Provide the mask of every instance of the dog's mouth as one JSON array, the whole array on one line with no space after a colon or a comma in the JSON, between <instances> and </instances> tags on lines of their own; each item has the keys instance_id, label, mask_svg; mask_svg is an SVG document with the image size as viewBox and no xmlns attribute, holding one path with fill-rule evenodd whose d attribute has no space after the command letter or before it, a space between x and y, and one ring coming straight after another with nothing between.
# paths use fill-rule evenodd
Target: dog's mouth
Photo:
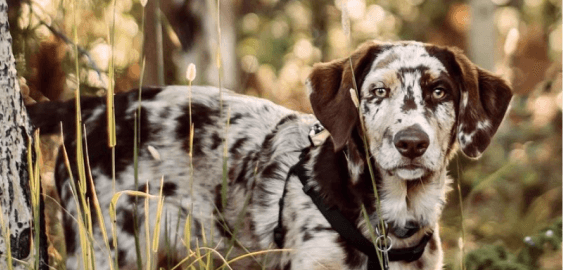
<instances>
[{"instance_id":1,"label":"dog's mouth","mask_svg":"<svg viewBox=\"0 0 563 270\"><path fill-rule=\"evenodd\" d=\"M404 180L412 180L419 179L423 177L429 173L429 170L424 166L417 164L409 164L405 165L401 165L394 168L388 171L392 174L395 175Z\"/></svg>"},{"instance_id":2,"label":"dog's mouth","mask_svg":"<svg viewBox=\"0 0 563 270\"><path fill-rule=\"evenodd\" d=\"M424 167L420 165L410 164L409 165L399 166L396 168L394 169L401 169L412 170L421 168L425 168Z\"/></svg>"}]
</instances>

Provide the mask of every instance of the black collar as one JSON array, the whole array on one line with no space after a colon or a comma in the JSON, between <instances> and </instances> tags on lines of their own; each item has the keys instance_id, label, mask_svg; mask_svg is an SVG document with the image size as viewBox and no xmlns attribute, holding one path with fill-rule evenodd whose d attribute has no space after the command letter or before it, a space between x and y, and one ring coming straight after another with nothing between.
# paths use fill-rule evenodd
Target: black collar
<instances>
[{"instance_id":1,"label":"black collar","mask_svg":"<svg viewBox=\"0 0 563 270\"><path fill-rule=\"evenodd\" d=\"M368 270L381 270L379 258L373 242L369 240L335 207L327 207L319 193L312 188L307 183L307 178L303 164L303 158L298 163L291 168L286 179L282 196L279 202L279 209L278 224L274 230L274 240L277 246L282 248L284 243L285 230L282 221L282 214L287 183L290 177L294 174L299 178L303 185L303 190L312 200L320 211L330 224L333 229L349 244L361 252L368 256ZM418 244L410 248L392 249L388 251L388 255L389 261L401 261L412 262L418 260L422 255L427 244L432 237L432 233L424 236Z\"/></svg>"}]
</instances>

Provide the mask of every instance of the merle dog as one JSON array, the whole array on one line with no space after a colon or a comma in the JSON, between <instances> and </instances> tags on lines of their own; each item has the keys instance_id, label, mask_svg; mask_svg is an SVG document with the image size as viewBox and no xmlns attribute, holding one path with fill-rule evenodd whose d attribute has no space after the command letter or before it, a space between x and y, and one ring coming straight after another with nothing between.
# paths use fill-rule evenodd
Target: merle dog
<instances>
[{"instance_id":1,"label":"merle dog","mask_svg":"<svg viewBox=\"0 0 563 270\"><path fill-rule=\"evenodd\" d=\"M173 244L174 250L165 250L161 243L161 255L169 258L187 256L180 242L187 215L193 218L191 234L192 248L198 238L214 239L220 250L234 237L238 247L243 246L252 251L279 247L287 250L271 253L268 267L287 269L377 269L369 247L361 246L353 240L368 237L368 224L361 211L363 205L373 226L383 219L393 245L389 253L389 269L441 269L442 258L438 223L450 182L445 169L458 148L467 156L477 159L489 144L504 116L512 96L510 87L500 78L474 65L457 49L413 42L381 43L367 41L348 58L315 65L307 81L314 115L295 112L265 100L207 87L169 87L143 89L140 119L139 190L157 194L161 188L165 198L161 223L167 225L167 237ZM91 173L99 203L106 218L105 228L110 232L108 210L112 196L111 150L107 146L105 99L101 98L83 98L81 107L87 138L88 162L85 167ZM135 189L133 157L134 114L138 106L138 92L115 95L117 146L115 150L116 191ZM59 133L59 121L63 122L65 141L72 172L77 180L74 101L36 104L28 108L32 121L44 133ZM69 268L78 268L81 248L77 232L76 209L63 156L59 154L55 174L58 191L66 211L63 215ZM136 266L133 198L119 200L117 207L118 262L121 267ZM108 269L107 254L103 247L97 218L93 216L96 262L98 269ZM312 144L309 138L310 129L318 119L330 134L328 139ZM151 200L149 225L145 223L143 207L138 210L137 231L145 233L145 226L154 226L157 203ZM358 98L356 105L351 95L356 79ZM381 205L377 206L372 182L376 184ZM193 147L190 142L190 122L194 126ZM222 196L222 183L226 176L227 192ZM94 189L87 187L87 197L92 196ZM330 222L331 216L339 216L339 220ZM145 254L142 236L141 251ZM368 165L373 167L373 178Z\"/></svg>"}]
</instances>

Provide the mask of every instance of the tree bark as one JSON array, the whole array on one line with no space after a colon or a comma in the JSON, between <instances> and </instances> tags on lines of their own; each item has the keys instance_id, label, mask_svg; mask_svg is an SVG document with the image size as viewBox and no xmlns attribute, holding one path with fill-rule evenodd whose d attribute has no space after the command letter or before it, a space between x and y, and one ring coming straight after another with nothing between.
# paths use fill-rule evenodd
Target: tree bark
<instances>
[{"instance_id":1,"label":"tree bark","mask_svg":"<svg viewBox=\"0 0 563 270\"><path fill-rule=\"evenodd\" d=\"M33 140L31 137L32 129L23 101L16 75L15 60L12 50L12 40L9 29L6 0L0 0L0 204L4 224L0 224L1 232L8 226L9 230L9 240L12 257L17 260L13 260L14 269L27 269L24 264L16 261L23 260L32 263L38 258L31 247L33 217L30 200L29 177L27 156L29 140ZM4 234L0 233L0 251L3 255L0 259L0 269L7 269L7 239L4 238ZM44 224L42 230L42 252L38 255L41 262L40 269L46 269L46 246Z\"/></svg>"}]
</instances>

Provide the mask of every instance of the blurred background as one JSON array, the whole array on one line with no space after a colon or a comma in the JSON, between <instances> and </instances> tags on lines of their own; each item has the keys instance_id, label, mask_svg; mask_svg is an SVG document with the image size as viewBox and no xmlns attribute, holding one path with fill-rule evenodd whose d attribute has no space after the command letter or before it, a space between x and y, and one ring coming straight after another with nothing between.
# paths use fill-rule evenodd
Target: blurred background
<instances>
[{"instance_id":1,"label":"blurred background","mask_svg":"<svg viewBox=\"0 0 563 270\"><path fill-rule=\"evenodd\" d=\"M187 84L186 68L190 62L197 66L197 74L194 84L220 85L238 92L263 97L296 110L311 112L303 84L314 63L346 56L357 45L366 40L413 40L462 48L477 65L500 74L512 83L515 94L510 111L488 150L480 160L473 161L459 155L451 162L450 173L456 181L443 216L441 233L445 252L446 269L462 269L462 251L482 258L494 253L482 248L492 245L498 250L516 256L531 248L541 250L535 258L533 269L561 269L561 250L540 239L557 237L555 243L561 244L560 224L554 236L544 229L561 219L562 203L562 136L561 89L562 29L560 0L356 0L316 1L268 0L147 0L145 8L138 0L93 0L79 1L75 17L71 7L73 2L68 0L8 0L9 15L15 55L23 91L29 91L27 102L47 100L65 100L71 98L78 84L83 95L103 95L107 92L112 55L115 68L115 92L122 92L139 86L143 59L146 63L142 85ZM348 11L350 38L346 35L342 21L342 8ZM78 55L74 54L73 27L77 29ZM495 260L515 260L498 255ZM75 60L79 63L80 73L76 75ZM47 150L45 166L51 167Z\"/></svg>"}]
</instances>

